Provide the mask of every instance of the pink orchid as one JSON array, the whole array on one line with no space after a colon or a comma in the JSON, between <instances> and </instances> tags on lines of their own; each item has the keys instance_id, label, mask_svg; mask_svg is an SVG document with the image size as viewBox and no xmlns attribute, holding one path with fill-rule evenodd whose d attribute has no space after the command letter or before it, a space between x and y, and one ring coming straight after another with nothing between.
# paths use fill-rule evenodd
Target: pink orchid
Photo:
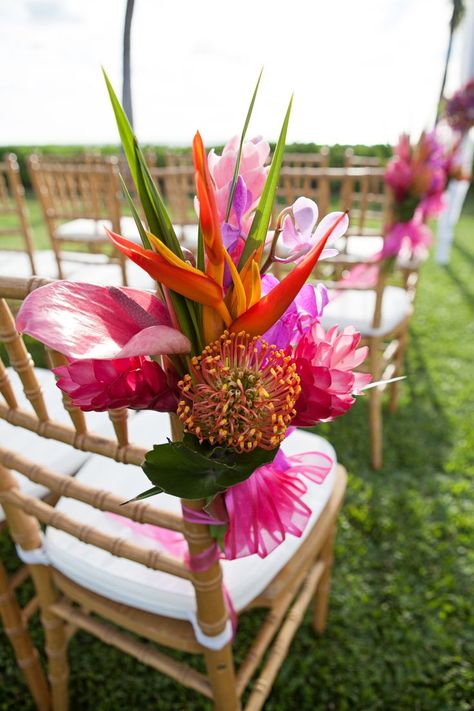
<instances>
[{"instance_id":1,"label":"pink orchid","mask_svg":"<svg viewBox=\"0 0 474 711\"><path fill-rule=\"evenodd\" d=\"M240 187L235 193L232 208L228 222L232 227L241 229L241 233L246 237L251 223L251 214L257 205L268 173L269 167L265 165L270 152L270 145L259 136L244 143L239 167ZM230 188L235 168L240 140L238 136L234 136L226 144L220 157L212 149L208 157L209 170L216 189L216 201L219 220L221 224L226 223L226 217Z\"/></svg>"},{"instance_id":2,"label":"pink orchid","mask_svg":"<svg viewBox=\"0 0 474 711\"><path fill-rule=\"evenodd\" d=\"M17 316L17 328L72 359L110 359L149 355L186 353L190 350L190 342L179 330L172 328L168 308L153 294L129 288L103 287L89 284L62 281L49 284L33 291L24 301Z\"/></svg>"},{"instance_id":3,"label":"pink orchid","mask_svg":"<svg viewBox=\"0 0 474 711\"><path fill-rule=\"evenodd\" d=\"M308 489L303 477L321 485L332 467L333 461L324 453L312 452L286 457L280 449L272 463L260 467L246 480L228 489L223 495L228 515L229 523L224 539L225 557L229 560L255 554L264 558L285 540L287 534L301 536L311 515L311 509L301 500Z\"/></svg>"},{"instance_id":4,"label":"pink orchid","mask_svg":"<svg viewBox=\"0 0 474 711\"><path fill-rule=\"evenodd\" d=\"M88 359L71 361L69 364L55 368L53 372L58 376L57 386L70 397L73 405L84 411L101 411L126 407L137 410L147 409L165 412L175 411L178 401L176 387L170 387L166 374L157 362L143 356L110 360L98 360Z\"/></svg>"},{"instance_id":5,"label":"pink orchid","mask_svg":"<svg viewBox=\"0 0 474 711\"><path fill-rule=\"evenodd\" d=\"M359 393L372 379L371 375L353 372L365 359L368 351L367 347L358 348L362 336L351 327L347 327L339 334L336 326L331 328L326 332L319 323L315 323L303 336L296 347L294 353L301 382L301 393L296 404L297 414L292 422L293 425L312 426L318 422L332 419L343 414L351 408L355 401L353 395Z\"/></svg>"},{"instance_id":6,"label":"pink orchid","mask_svg":"<svg viewBox=\"0 0 474 711\"><path fill-rule=\"evenodd\" d=\"M290 253L286 258L277 258L277 261L288 263L297 260L308 252L326 231L328 226L333 222L335 215L340 213L331 213L323 218L316 229L319 213L317 205L313 200L305 197L299 197L291 207L291 212L284 217L282 235L283 243ZM337 250L326 248L319 259L327 258L337 254ZM337 230L326 245L334 244L341 235Z\"/></svg>"}]
</instances>

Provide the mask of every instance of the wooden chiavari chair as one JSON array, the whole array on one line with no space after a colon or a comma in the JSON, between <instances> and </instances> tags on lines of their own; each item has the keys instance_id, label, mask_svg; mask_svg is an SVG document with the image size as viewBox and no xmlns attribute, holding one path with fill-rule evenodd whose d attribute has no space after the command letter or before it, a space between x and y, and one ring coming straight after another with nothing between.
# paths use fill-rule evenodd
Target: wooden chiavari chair
<instances>
[{"instance_id":1,"label":"wooden chiavari chair","mask_svg":"<svg viewBox=\"0 0 474 711\"><path fill-rule=\"evenodd\" d=\"M33 239L24 196L24 189L21 180L18 162L15 154L11 153L4 156L4 160L0 162L0 216L9 216L7 218L12 224L0 228L0 248L5 249L1 239L3 236L18 235L22 237L25 251L27 255L32 274L36 274Z\"/></svg>"},{"instance_id":2,"label":"wooden chiavari chair","mask_svg":"<svg viewBox=\"0 0 474 711\"><path fill-rule=\"evenodd\" d=\"M51 418L65 426L75 421L79 427L83 415L65 407L61 394L55 386L55 379L50 370L45 368L34 368L30 356L16 332L14 319L3 298L0 302L0 344L5 344L11 365L7 368L0 356L0 404L16 412L23 411L30 417L37 418L37 432L17 428L8 422L8 417L0 418L0 444L7 444L11 452L27 452L37 466L45 465L52 466L65 477L73 475L88 458L89 454L79 449L71 450L64 442L47 440L38 434ZM20 566L9 578L0 559L0 619L11 642L20 667L37 706L42 711L50 708L49 690L35 649L28 634L27 623L39 608L37 595L30 599L22 611L19 606L15 593L29 576L27 566ZM16 482L26 494L51 503L56 501L57 496L45 487L16 472ZM88 413L86 417L88 422L109 435L112 428L101 413ZM5 512L0 504L0 534L7 530ZM41 286L49 280L32 279L30 283ZM53 359L57 364L61 358L56 354ZM112 413L116 419L122 417L121 413ZM49 351L46 356L53 357Z\"/></svg>"},{"instance_id":3,"label":"wooden chiavari chair","mask_svg":"<svg viewBox=\"0 0 474 711\"><path fill-rule=\"evenodd\" d=\"M350 167L373 168L380 168L384 166L384 161L378 156L368 156L355 154L353 148L347 148L344 153L344 166L348 168Z\"/></svg>"},{"instance_id":4,"label":"wooden chiavari chair","mask_svg":"<svg viewBox=\"0 0 474 711\"><path fill-rule=\"evenodd\" d=\"M86 247L91 253L102 252L108 255L112 253L114 261L118 261L121 271L123 284L127 284L126 260L122 254L112 250L104 229L105 226L135 241L139 241L139 235L132 218L121 217L120 197L121 193L119 181L117 159L104 160L101 156L84 163L76 161L43 159L41 156L31 155L28 164L32 184L40 202L57 264L59 278L63 278L63 261L65 257L60 248L65 244ZM81 257L75 254L76 261Z\"/></svg>"},{"instance_id":5,"label":"wooden chiavari chair","mask_svg":"<svg viewBox=\"0 0 474 711\"><path fill-rule=\"evenodd\" d=\"M139 413L130 422L131 439L141 444L130 444L124 412L116 420L116 439L100 437L87 429L82 413L65 401L75 425L71 427L18 408L8 399L0 403L0 417L19 427L94 454L74 478L68 478L9 449L3 441L0 447L0 500L6 512L10 531L28 565L37 592L45 633L53 711L64 711L68 706L68 677L67 644L69 632L82 629L214 701L218 711L239 709L247 684L264 663L244 706L247 711L261 709L307 608L314 597L313 627L320 633L325 629L337 517L345 489L346 473L336 462L322 486L308 485L307 502L314 510L302 539L290 537L264 560L254 557L233 561L214 562L206 571L194 572L183 562L121 523L126 520L159 526L185 536L191 557L204 553L212 543L207 526L189 522L182 518L179 500L163 494L156 499L121 504L149 484L139 466L149 445L177 432L176 422L170 426L167 416L153 412ZM239 615L252 607L267 609L252 645L238 671L234 667L229 619L222 583L223 578ZM34 374L19 335L13 330L6 300L1 301L7 327L3 329L4 340L28 396L33 390ZM205 657L207 676L121 631L131 631L144 640ZM13 470L62 497L55 507L28 495L18 487ZM0 297L20 300L38 285L38 281L9 279L0 280ZM315 435L298 432L289 454L306 449L322 450L336 458L330 445ZM203 501L185 501L186 506L200 511ZM2 392L4 396L10 384L4 379ZM39 522L48 526L42 538ZM119 522L109 514L121 515ZM60 357L52 353L53 363Z\"/></svg>"},{"instance_id":6,"label":"wooden chiavari chair","mask_svg":"<svg viewBox=\"0 0 474 711\"><path fill-rule=\"evenodd\" d=\"M282 161L282 168L297 168L301 169L308 168L325 168L329 167L329 162L330 152L328 146L322 146L319 152L311 153L287 152L284 153Z\"/></svg>"},{"instance_id":7,"label":"wooden chiavari chair","mask_svg":"<svg viewBox=\"0 0 474 711\"><path fill-rule=\"evenodd\" d=\"M338 257L321 262L316 272L319 282L325 283L329 289L330 303L325 307L321 322L324 328L353 326L362 334L362 345L367 345L369 349L368 359L364 365L364 370L371 373L374 382L403 375L404 357L407 345L409 324L412 314L418 274L417 266L396 271L389 281L380 264L368 264L366 259L342 252ZM395 411L398 403L399 381L388 385L371 388L368 392L371 447L371 462L374 469L379 469L383 466L382 411L382 394L387 386L390 390L389 410ZM350 270L360 269L358 279L348 279ZM355 241L364 237L351 237ZM357 255L357 244L353 250Z\"/></svg>"},{"instance_id":8,"label":"wooden chiavari chair","mask_svg":"<svg viewBox=\"0 0 474 711\"><path fill-rule=\"evenodd\" d=\"M194 201L196 193L194 167L183 160L183 164L176 163L176 165L151 169L151 174L158 186L166 202L179 239L184 246L196 252L198 231L196 214L194 206ZM173 156L177 160L183 156Z\"/></svg>"}]
</instances>

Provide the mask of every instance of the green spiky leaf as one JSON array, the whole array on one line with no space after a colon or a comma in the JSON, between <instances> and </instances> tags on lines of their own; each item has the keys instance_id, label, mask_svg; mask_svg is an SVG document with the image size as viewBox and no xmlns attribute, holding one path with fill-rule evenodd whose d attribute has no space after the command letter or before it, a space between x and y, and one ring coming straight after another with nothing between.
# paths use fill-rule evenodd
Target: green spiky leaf
<instances>
[{"instance_id":1,"label":"green spiky leaf","mask_svg":"<svg viewBox=\"0 0 474 711\"><path fill-rule=\"evenodd\" d=\"M293 97L290 100L273 158L264 188L256 211L254 217L239 264L240 270L254 250L257 249L266 238L276 193L285 145L288 125L291 112Z\"/></svg>"}]
</instances>

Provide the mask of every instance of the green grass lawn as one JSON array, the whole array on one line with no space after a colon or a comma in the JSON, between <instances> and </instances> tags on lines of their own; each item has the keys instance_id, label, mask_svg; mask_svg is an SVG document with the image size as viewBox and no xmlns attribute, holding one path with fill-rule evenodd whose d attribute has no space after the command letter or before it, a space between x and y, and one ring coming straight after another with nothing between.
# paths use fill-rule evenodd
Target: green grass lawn
<instances>
[{"instance_id":1,"label":"green grass lawn","mask_svg":"<svg viewBox=\"0 0 474 711\"><path fill-rule=\"evenodd\" d=\"M385 468L376 474L369 468L367 403L362 399L346 417L317 429L335 445L340 460L349 470L349 483L346 501L340 519L328 631L322 639L313 635L309 613L297 634L265 708L269 711L430 711L467 711L474 706L474 619L472 603L474 576L474 498L473 494L474 364L474 210L468 205L458 227L450 266L443 269L430 260L422 273L406 366L407 380L403 385L399 412L392 414L384 412ZM70 642L71 686L72 711L198 710L211 708L200 697L81 632ZM33 707L5 636L0 630L0 711L27 711ZM258 612L242 619L236 642L236 656L240 659L259 616ZM17 563L12 545L4 534L0 539L0 554L12 571ZM35 642L41 647L43 638L37 617L30 625ZM44 230L34 232L38 247L44 245ZM30 203L35 231L40 217Z\"/></svg>"}]
</instances>

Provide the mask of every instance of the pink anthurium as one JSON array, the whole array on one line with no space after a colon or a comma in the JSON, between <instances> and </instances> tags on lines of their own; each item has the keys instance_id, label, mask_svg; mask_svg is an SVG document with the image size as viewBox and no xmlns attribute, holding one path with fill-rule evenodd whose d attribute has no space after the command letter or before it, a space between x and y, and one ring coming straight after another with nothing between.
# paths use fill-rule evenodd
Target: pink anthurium
<instances>
[{"instance_id":1,"label":"pink anthurium","mask_svg":"<svg viewBox=\"0 0 474 711\"><path fill-rule=\"evenodd\" d=\"M32 292L25 300L17 316L17 327L20 332L25 332L72 359L111 359L137 356L185 353L190 350L189 340L179 331L172 327L167 307L154 294L128 288L104 287L83 283L61 281L46 285Z\"/></svg>"}]
</instances>

